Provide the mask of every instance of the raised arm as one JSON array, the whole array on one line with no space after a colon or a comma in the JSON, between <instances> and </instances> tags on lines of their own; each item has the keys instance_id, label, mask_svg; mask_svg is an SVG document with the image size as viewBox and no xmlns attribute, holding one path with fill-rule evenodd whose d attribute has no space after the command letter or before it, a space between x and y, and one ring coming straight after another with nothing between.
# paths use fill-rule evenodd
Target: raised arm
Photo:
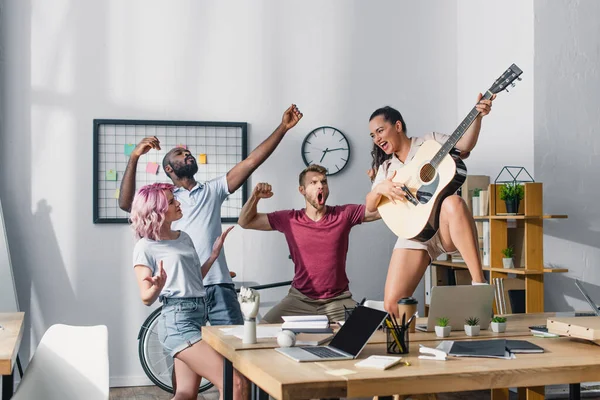
<instances>
[{"instance_id":1,"label":"raised arm","mask_svg":"<svg viewBox=\"0 0 600 400\"><path fill-rule=\"evenodd\" d=\"M252 229L256 230L269 231L273 230L269 222L267 214L257 212L257 206L260 199L273 197L272 186L267 183L259 183L255 187L251 196L244 205L239 216L238 223L243 229Z\"/></svg>"},{"instance_id":2,"label":"raised arm","mask_svg":"<svg viewBox=\"0 0 600 400\"><path fill-rule=\"evenodd\" d=\"M365 208L365 213L363 222L370 222L375 221L381 219L381 217L378 211L377 210L373 212L369 211Z\"/></svg>"},{"instance_id":3,"label":"raised arm","mask_svg":"<svg viewBox=\"0 0 600 400\"><path fill-rule=\"evenodd\" d=\"M225 240L228 234L235 226L231 226L218 237L213 245L213 249L209 258L201 267L201 272L202 278L204 278L220 254Z\"/></svg>"},{"instance_id":4,"label":"raised arm","mask_svg":"<svg viewBox=\"0 0 600 400\"><path fill-rule=\"evenodd\" d=\"M250 153L247 158L234 166L227 174L228 189L231 194L235 191L246 181L253 171L257 169L272 153L279 144L288 130L294 127L303 115L293 103L283 114L282 121L273 133Z\"/></svg>"},{"instance_id":5,"label":"raised arm","mask_svg":"<svg viewBox=\"0 0 600 400\"><path fill-rule=\"evenodd\" d=\"M140 296L144 304L148 306L152 305L156 301L166 282L167 276L163 268L163 261L160 260L157 275L153 276L150 267L143 265L136 265L134 269L136 274L138 284L140 291Z\"/></svg>"},{"instance_id":6,"label":"raised arm","mask_svg":"<svg viewBox=\"0 0 600 400\"><path fill-rule=\"evenodd\" d=\"M135 179L138 161L141 155L146 154L151 149L160 150L160 141L154 136L144 138L134 149L131 154L121 182L118 201L119 207L123 210L129 212L134 198L136 187Z\"/></svg>"},{"instance_id":7,"label":"raised arm","mask_svg":"<svg viewBox=\"0 0 600 400\"><path fill-rule=\"evenodd\" d=\"M467 130L460 140L456 143L456 148L465 153L471 152L476 145L481 128L481 122L483 117L490 113L493 101L496 97L495 93L490 100L482 100L482 94L479 93L476 106L475 107L480 113L479 115Z\"/></svg>"}]
</instances>

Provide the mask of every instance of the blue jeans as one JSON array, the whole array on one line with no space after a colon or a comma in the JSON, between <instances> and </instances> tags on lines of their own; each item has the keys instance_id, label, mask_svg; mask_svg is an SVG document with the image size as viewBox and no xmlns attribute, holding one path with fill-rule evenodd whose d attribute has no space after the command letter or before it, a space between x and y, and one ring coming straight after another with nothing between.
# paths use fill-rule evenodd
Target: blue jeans
<instances>
[{"instance_id":1,"label":"blue jeans","mask_svg":"<svg viewBox=\"0 0 600 400\"><path fill-rule=\"evenodd\" d=\"M207 319L206 305L204 297L191 298L162 298L163 306L158 327L158 338L160 342L165 349L173 357L181 351L186 349L201 340L201 330L202 326L206 325Z\"/></svg>"},{"instance_id":2,"label":"blue jeans","mask_svg":"<svg viewBox=\"0 0 600 400\"><path fill-rule=\"evenodd\" d=\"M234 284L214 284L214 285L205 285L206 295L205 299L208 312L208 320L211 325L243 325L243 319Z\"/></svg>"}]
</instances>

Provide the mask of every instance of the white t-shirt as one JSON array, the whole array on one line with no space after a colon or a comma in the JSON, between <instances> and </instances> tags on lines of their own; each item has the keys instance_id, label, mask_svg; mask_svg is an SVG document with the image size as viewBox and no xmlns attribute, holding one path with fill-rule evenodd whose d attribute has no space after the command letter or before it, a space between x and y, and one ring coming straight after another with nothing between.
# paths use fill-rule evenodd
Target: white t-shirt
<instances>
[{"instance_id":1,"label":"white t-shirt","mask_svg":"<svg viewBox=\"0 0 600 400\"><path fill-rule=\"evenodd\" d=\"M404 163L398 159L394 153L391 159L385 161L378 169L377 174L371 188L372 189L378 184L393 174L393 172L401 169L404 165L412 160L423 143L428 140L434 140L443 145L448 140L449 135L433 132L424 135L423 137L411 137L411 147ZM428 251L432 256L433 251L430 251L432 246L437 247L438 243L428 243L439 241L436 235L427 242L424 243L416 241L410 239L398 238L394 248L399 248L420 249Z\"/></svg>"},{"instance_id":2,"label":"white t-shirt","mask_svg":"<svg viewBox=\"0 0 600 400\"><path fill-rule=\"evenodd\" d=\"M153 275L157 274L159 264L162 259L167 278L164 288L159 297L175 298L194 297L202 297L206 294L201 275L201 264L191 239L185 232L181 231L178 239L156 241L145 238L140 239L135 245L133 255L133 266L142 265L151 269Z\"/></svg>"},{"instance_id":3,"label":"white t-shirt","mask_svg":"<svg viewBox=\"0 0 600 400\"><path fill-rule=\"evenodd\" d=\"M191 237L201 263L205 262L210 256L215 240L222 234L221 217L221 206L229 194L226 174L213 180L198 184L190 191L180 187L174 190L174 197L181 203L180 207L184 216L181 219L172 223L172 229L184 231ZM227 283L233 283L230 276L223 250L204 279L204 285Z\"/></svg>"}]
</instances>

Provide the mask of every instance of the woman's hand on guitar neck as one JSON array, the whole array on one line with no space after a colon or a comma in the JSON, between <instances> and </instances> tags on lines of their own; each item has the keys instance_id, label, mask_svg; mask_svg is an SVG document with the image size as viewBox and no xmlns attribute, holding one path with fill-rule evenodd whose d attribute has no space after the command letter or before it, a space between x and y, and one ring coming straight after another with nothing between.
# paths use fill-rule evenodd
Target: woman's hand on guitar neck
<instances>
[{"instance_id":1,"label":"woman's hand on guitar neck","mask_svg":"<svg viewBox=\"0 0 600 400\"><path fill-rule=\"evenodd\" d=\"M406 196L402 189L402 184L392 181L396 174L395 170L392 175L388 178L378 184L375 188L376 193L387 198L394 204L396 204L396 201L407 201Z\"/></svg>"}]
</instances>

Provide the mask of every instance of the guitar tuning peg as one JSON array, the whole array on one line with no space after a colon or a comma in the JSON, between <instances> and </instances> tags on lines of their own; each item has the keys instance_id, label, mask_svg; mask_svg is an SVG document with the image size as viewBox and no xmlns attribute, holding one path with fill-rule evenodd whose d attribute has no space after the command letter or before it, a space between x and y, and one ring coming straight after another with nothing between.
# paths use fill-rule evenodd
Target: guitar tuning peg
<instances>
[{"instance_id":1,"label":"guitar tuning peg","mask_svg":"<svg viewBox=\"0 0 600 400\"><path fill-rule=\"evenodd\" d=\"M520 81L523 79L521 77L517 77L517 80Z\"/></svg>"},{"instance_id":2,"label":"guitar tuning peg","mask_svg":"<svg viewBox=\"0 0 600 400\"><path fill-rule=\"evenodd\" d=\"M508 94L509 91L507 87L505 90Z\"/></svg>"},{"instance_id":3,"label":"guitar tuning peg","mask_svg":"<svg viewBox=\"0 0 600 400\"><path fill-rule=\"evenodd\" d=\"M511 87L515 87L517 85L514 83L515 82L511 83Z\"/></svg>"}]
</instances>

